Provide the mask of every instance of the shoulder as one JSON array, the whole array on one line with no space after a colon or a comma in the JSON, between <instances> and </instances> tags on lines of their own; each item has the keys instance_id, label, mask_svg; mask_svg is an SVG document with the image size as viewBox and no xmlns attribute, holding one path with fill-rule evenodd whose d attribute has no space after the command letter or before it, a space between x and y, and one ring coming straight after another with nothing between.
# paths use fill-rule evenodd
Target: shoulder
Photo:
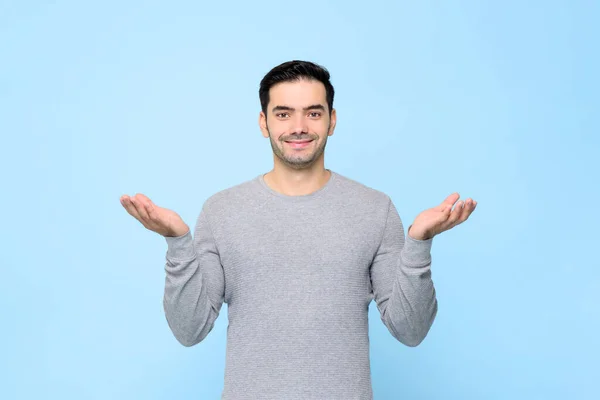
<instances>
[{"instance_id":1,"label":"shoulder","mask_svg":"<svg viewBox=\"0 0 600 400\"><path fill-rule=\"evenodd\" d=\"M256 196L256 177L246 180L240 183L221 190L211 195L206 199L202 208L205 212L214 213L219 213L231 208L238 208L241 206L252 202Z\"/></svg>"},{"instance_id":2,"label":"shoulder","mask_svg":"<svg viewBox=\"0 0 600 400\"><path fill-rule=\"evenodd\" d=\"M357 180L338 173L336 178L338 189L343 196L347 196L348 200L354 200L360 204L367 206L383 207L388 208L391 202L391 199L389 195L382 191L374 188Z\"/></svg>"}]
</instances>

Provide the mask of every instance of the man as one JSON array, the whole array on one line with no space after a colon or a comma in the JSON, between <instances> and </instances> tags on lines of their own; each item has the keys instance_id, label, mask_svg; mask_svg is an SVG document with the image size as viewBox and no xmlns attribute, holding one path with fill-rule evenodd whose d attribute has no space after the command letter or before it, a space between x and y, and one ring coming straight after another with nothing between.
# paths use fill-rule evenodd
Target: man
<instances>
[{"instance_id":1,"label":"man","mask_svg":"<svg viewBox=\"0 0 600 400\"><path fill-rule=\"evenodd\" d=\"M167 242L164 308L168 324L177 340L185 346L192 346L203 340L211 330L224 302L228 303L226 366L222 399L318 399L361 400L372 399L369 357L368 308L371 301L375 300L383 322L393 336L406 346L418 346L426 336L437 314L437 299L431 276L431 245L434 236L466 220L475 208L476 201L457 202L459 193L451 194L439 205L419 214L405 236L402 222L390 197L324 167L324 150L336 124L336 112L333 108L334 92L327 69L310 62L290 61L275 67L261 81L259 92L262 110L258 117L263 137L269 138L274 156L274 168L267 173L217 193L206 200L197 219L193 238L189 228L175 212L156 205L145 195L121 196L123 207L147 228L164 236Z\"/></svg>"}]
</instances>

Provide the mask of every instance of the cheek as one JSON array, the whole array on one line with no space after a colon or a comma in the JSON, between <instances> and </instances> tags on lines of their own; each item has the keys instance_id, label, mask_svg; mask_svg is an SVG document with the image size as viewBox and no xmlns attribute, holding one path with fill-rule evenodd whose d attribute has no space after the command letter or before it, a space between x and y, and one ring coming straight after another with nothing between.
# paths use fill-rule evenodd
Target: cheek
<instances>
[{"instance_id":1,"label":"cheek","mask_svg":"<svg viewBox=\"0 0 600 400\"><path fill-rule=\"evenodd\" d=\"M314 128L316 129L313 131L315 132L322 138L326 136L327 136L329 127L327 123L324 124L319 124L319 126Z\"/></svg>"},{"instance_id":2,"label":"cheek","mask_svg":"<svg viewBox=\"0 0 600 400\"><path fill-rule=\"evenodd\" d=\"M320 131L327 131L328 127L329 127L330 123L329 119L325 118L322 119L318 121L315 121L317 126Z\"/></svg>"},{"instance_id":3,"label":"cheek","mask_svg":"<svg viewBox=\"0 0 600 400\"><path fill-rule=\"evenodd\" d=\"M285 131L281 125L281 124L274 123L270 123L268 124L267 125L267 130L270 136L273 140L277 140L283 135Z\"/></svg>"}]
</instances>

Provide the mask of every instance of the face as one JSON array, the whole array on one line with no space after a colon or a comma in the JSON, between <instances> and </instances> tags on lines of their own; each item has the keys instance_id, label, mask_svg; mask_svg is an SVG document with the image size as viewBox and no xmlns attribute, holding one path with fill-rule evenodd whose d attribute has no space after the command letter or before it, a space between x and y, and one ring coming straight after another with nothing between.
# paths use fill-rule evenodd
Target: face
<instances>
[{"instance_id":1,"label":"face","mask_svg":"<svg viewBox=\"0 0 600 400\"><path fill-rule=\"evenodd\" d=\"M330 117L327 103L325 86L320 82L303 79L299 81L278 83L269 90L270 101L267 107L267 114L260 113L259 124L264 137L270 139L271 146L274 154L280 162L293 169L303 169L311 166L316 162L322 160L328 136L332 135L335 127L336 119L336 113L333 109Z\"/></svg>"}]
</instances>

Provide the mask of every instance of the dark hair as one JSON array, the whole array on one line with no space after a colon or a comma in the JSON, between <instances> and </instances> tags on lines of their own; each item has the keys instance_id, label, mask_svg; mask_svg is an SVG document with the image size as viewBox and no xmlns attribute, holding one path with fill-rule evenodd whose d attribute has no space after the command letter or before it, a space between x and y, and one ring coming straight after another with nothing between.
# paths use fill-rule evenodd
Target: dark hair
<instances>
[{"instance_id":1,"label":"dark hair","mask_svg":"<svg viewBox=\"0 0 600 400\"><path fill-rule=\"evenodd\" d=\"M312 62L296 60L292 60L281 64L275 67L264 76L260 83L259 95L262 111L267 115L267 108L269 101L269 91L271 87L278 83L285 82L291 82L303 79L314 80L319 81L324 84L326 92L326 98L330 116L333 108L334 89L330 81L330 74L326 68Z\"/></svg>"}]
</instances>

